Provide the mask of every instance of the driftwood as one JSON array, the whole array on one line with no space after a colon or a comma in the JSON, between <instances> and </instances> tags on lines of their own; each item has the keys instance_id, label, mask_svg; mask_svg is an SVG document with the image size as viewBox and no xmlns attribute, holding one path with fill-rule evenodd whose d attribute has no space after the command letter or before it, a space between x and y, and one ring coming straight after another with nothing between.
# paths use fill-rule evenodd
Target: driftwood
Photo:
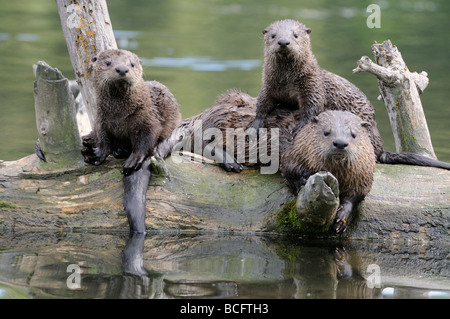
<instances>
[{"instance_id":1,"label":"driftwood","mask_svg":"<svg viewBox=\"0 0 450 319\"><path fill-rule=\"evenodd\" d=\"M245 170L238 174L224 172L219 166L192 162L175 163L170 157L165 161L168 175L152 175L147 193L147 205L146 224L148 230L186 232L199 231L296 234L327 238L336 236L331 233L306 226L298 219L295 210L295 197L288 190L279 174L263 175L256 170ZM122 176L120 172L122 161L109 158L105 164L98 167L90 165L50 172L39 169L36 154L19 160L0 164L0 228L7 230L47 230L51 229L84 230L113 230L128 231L127 218L122 206L123 194ZM347 231L339 238L385 240L401 243L448 243L450 178L450 171L433 168L396 165L377 165L373 187L370 193L359 207L357 217Z\"/></svg>"},{"instance_id":2,"label":"driftwood","mask_svg":"<svg viewBox=\"0 0 450 319\"><path fill-rule=\"evenodd\" d=\"M424 91L427 86L429 81L426 72L417 73L409 71L397 47L393 46L388 39L381 44L375 43L372 47L376 63L373 63L367 56L363 56L358 62L358 67L353 70L353 73L368 72L377 76L381 95L386 107L389 117L394 136L397 153L404 152L409 152L416 153L436 159L431 140L426 120L419 95Z\"/></svg>"},{"instance_id":3,"label":"driftwood","mask_svg":"<svg viewBox=\"0 0 450 319\"><path fill-rule=\"evenodd\" d=\"M83 163L83 159L80 153L81 144L76 117L75 101L67 79L62 74L59 70L51 67L44 62L40 61L37 65L35 73L36 75L36 80L34 84L34 93L36 120L39 142L39 150L46 161L38 164L42 167L47 167L52 170L58 167L63 168Z\"/></svg>"},{"instance_id":4,"label":"driftwood","mask_svg":"<svg viewBox=\"0 0 450 319\"><path fill-rule=\"evenodd\" d=\"M95 95L94 89L90 75L91 62L94 55L103 50L110 49L117 49L116 41L113 32L112 25L105 0L98 0L94 1L84 0L75 1L67 0L56 0L62 28L65 37L71 61L75 74L78 85L79 84L85 103L91 126L92 126L95 119L96 110Z\"/></svg>"}]
</instances>

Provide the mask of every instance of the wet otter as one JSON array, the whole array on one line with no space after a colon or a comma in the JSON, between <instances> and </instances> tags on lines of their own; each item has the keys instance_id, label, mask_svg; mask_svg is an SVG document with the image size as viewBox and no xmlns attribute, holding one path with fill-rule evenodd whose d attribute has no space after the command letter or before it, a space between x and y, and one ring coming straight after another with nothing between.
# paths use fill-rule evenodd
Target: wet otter
<instances>
[{"instance_id":1,"label":"wet otter","mask_svg":"<svg viewBox=\"0 0 450 319\"><path fill-rule=\"evenodd\" d=\"M217 98L213 106L195 116L183 120L177 130L167 139L157 147L157 152L161 157L165 157L174 149L175 145L189 151L203 155L217 162L227 171L240 172L244 166L259 166L276 165L272 173L278 172L279 155L277 150L279 143L277 136L273 136L272 130L267 130L265 137L266 148L263 154L271 154L262 160L260 145L262 140L257 143L252 143L245 139L245 129L251 121L255 120L256 110L256 99L238 89L231 89ZM267 127L280 129L278 134L282 136L289 131L293 131L301 118L301 112L297 110L288 110L284 108L279 108L264 120ZM211 129L211 135L206 134ZM220 141L217 145L214 141Z\"/></svg>"},{"instance_id":2,"label":"wet otter","mask_svg":"<svg viewBox=\"0 0 450 319\"><path fill-rule=\"evenodd\" d=\"M124 207L127 214L131 231L142 233L146 232L145 223L145 196L150 176L150 156L154 154L154 148L159 142L168 137L181 121L181 115L179 111L177 101L167 87L156 81L145 82L142 77L143 72L140 59L133 53L125 50L104 50L93 58L93 74L98 110L93 131L82 138L84 147L82 153L86 162L96 165L100 165L110 153L117 158L127 158L123 166L124 182Z\"/></svg>"},{"instance_id":3,"label":"wet otter","mask_svg":"<svg viewBox=\"0 0 450 319\"><path fill-rule=\"evenodd\" d=\"M371 189L376 160L372 144L369 136L370 130L370 124L350 112L336 111L325 111L315 117L307 124L288 142L283 145L281 155L281 171L287 184L296 195L311 175L320 171L326 171L332 173L339 181L340 205L338 209L336 222L334 226L337 232L345 231L352 217L352 211L364 198Z\"/></svg>"},{"instance_id":4,"label":"wet otter","mask_svg":"<svg viewBox=\"0 0 450 319\"><path fill-rule=\"evenodd\" d=\"M181 117L176 100L165 86L155 81L146 83L142 77L143 72L140 59L133 53L125 50L106 50L101 52L93 58L93 81L95 86L98 111L94 129L92 133L82 138L85 148L82 152L86 162L97 165L101 164L110 153L119 158L127 158L123 166L123 175L129 175L140 168L145 158L152 155L156 143L169 136L181 121ZM90 148L94 144L93 153Z\"/></svg>"},{"instance_id":5,"label":"wet otter","mask_svg":"<svg viewBox=\"0 0 450 319\"><path fill-rule=\"evenodd\" d=\"M264 124L273 128L279 128L279 153L281 164L281 171L287 184L293 193L297 194L310 176L320 171L329 171L339 180L340 196L341 204L339 208L335 225L335 230L339 232L344 231L351 219L351 212L369 192L372 184L375 165L375 154L370 138L371 125L350 112L336 111L326 111L312 118L312 121L297 132L296 127L302 117L302 112L297 109L278 108L265 118ZM201 154L212 151L205 148L211 143L211 139L203 139L200 148L194 147L195 123L201 120L202 133L212 128L218 128L222 134L222 148L212 150L215 154L212 158L228 171L240 172L243 164L247 166L256 166L261 165L261 161L249 162L249 156L254 150L248 141L241 140L240 147L245 148L245 158L242 164L236 158L226 151L227 143L234 142L234 136L226 135L227 129L244 129L256 116L256 99L238 90L230 90L218 97L212 107L193 117L183 120L178 129L174 131L173 135L158 145L157 149L162 157L166 156L183 137L189 139L189 151ZM233 155L238 153L238 149L234 143ZM274 146L269 143L269 151Z\"/></svg>"},{"instance_id":6,"label":"wet otter","mask_svg":"<svg viewBox=\"0 0 450 319\"><path fill-rule=\"evenodd\" d=\"M392 164L406 164L437 167L450 169L450 164L434 160L421 155L409 153L390 153L384 149L383 142L377 128L374 108L364 93L346 79L320 68L311 50L310 39L311 30L301 23L294 20L282 20L272 24L267 28L263 30L265 46L262 85L257 102L256 119L247 127L257 129L263 127L265 118L276 109L283 107L299 109L302 114L301 121L297 124L299 129L324 110L337 110L348 111L357 115L363 120L369 123L371 128L369 134L377 160L381 163Z\"/></svg>"}]
</instances>

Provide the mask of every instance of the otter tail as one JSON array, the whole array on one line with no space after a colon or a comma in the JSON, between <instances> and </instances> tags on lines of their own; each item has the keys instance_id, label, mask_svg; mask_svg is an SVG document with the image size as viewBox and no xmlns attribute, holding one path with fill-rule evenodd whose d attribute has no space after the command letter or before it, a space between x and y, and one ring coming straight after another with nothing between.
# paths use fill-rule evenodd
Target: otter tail
<instances>
[{"instance_id":1,"label":"otter tail","mask_svg":"<svg viewBox=\"0 0 450 319\"><path fill-rule=\"evenodd\" d=\"M389 164L404 164L421 166L425 166L441 168L445 169L450 170L450 163L443 162L429 158L425 156L419 154L411 153L393 153L386 151L382 153L379 159L380 163Z\"/></svg>"},{"instance_id":2,"label":"otter tail","mask_svg":"<svg viewBox=\"0 0 450 319\"><path fill-rule=\"evenodd\" d=\"M146 207L146 194L151 174L150 171L150 166L151 160L149 156L143 163L140 169L127 176L123 176L124 190L124 199L123 203L127 216L131 232L140 233L146 233L145 221Z\"/></svg>"}]
</instances>

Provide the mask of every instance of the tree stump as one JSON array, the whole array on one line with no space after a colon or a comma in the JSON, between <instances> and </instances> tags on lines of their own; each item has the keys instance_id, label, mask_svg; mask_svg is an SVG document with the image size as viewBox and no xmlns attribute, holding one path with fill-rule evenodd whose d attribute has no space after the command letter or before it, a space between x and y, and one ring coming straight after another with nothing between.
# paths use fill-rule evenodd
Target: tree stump
<instances>
[{"instance_id":1,"label":"tree stump","mask_svg":"<svg viewBox=\"0 0 450 319\"><path fill-rule=\"evenodd\" d=\"M81 145L81 141L77 126L75 104L74 98L71 90L69 86L69 82L58 69L51 67L44 62L40 61L37 65L36 72L36 80L34 83L34 91L36 122L39 145L37 151L42 153L47 163L41 162L39 164L42 168L51 169L58 167L66 168L75 165L79 165L83 164L83 159L80 153Z\"/></svg>"},{"instance_id":2,"label":"tree stump","mask_svg":"<svg viewBox=\"0 0 450 319\"><path fill-rule=\"evenodd\" d=\"M77 81L80 86L85 103L91 126L92 127L96 112L95 91L90 75L91 69L91 62L94 55L103 50L110 49L117 49L117 45L114 37L111 20L108 12L107 5L105 0L98 0L94 1L86 0L73 1L67 0L57 0L57 5L63 31L71 61Z\"/></svg>"},{"instance_id":3,"label":"tree stump","mask_svg":"<svg viewBox=\"0 0 450 319\"><path fill-rule=\"evenodd\" d=\"M385 104L389 117L394 136L397 153L404 152L410 152L420 154L431 158L436 159L424 113L419 95L424 91L428 84L427 72L422 72L419 74L416 72L411 73L408 69L401 55L396 46L393 46L389 39L380 44L376 43L372 45L372 50L374 54L377 64L373 63L367 56L363 56L358 62L358 67L353 70L353 73L368 72L377 76L381 96Z\"/></svg>"}]
</instances>

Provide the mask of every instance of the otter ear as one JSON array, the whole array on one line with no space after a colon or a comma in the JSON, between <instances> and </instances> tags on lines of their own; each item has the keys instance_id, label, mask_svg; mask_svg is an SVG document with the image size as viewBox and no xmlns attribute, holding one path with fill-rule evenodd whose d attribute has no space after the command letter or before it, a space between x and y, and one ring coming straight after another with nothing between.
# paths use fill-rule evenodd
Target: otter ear
<instances>
[{"instance_id":1,"label":"otter ear","mask_svg":"<svg viewBox=\"0 0 450 319\"><path fill-rule=\"evenodd\" d=\"M141 65L142 65L142 61L143 60L139 59L138 60L140 64Z\"/></svg>"},{"instance_id":2,"label":"otter ear","mask_svg":"<svg viewBox=\"0 0 450 319\"><path fill-rule=\"evenodd\" d=\"M262 32L263 36L264 35L268 32L268 29L264 29Z\"/></svg>"},{"instance_id":3,"label":"otter ear","mask_svg":"<svg viewBox=\"0 0 450 319\"><path fill-rule=\"evenodd\" d=\"M369 122L363 121L362 123L361 121L361 126L367 128L371 127L371 124Z\"/></svg>"},{"instance_id":4,"label":"otter ear","mask_svg":"<svg viewBox=\"0 0 450 319\"><path fill-rule=\"evenodd\" d=\"M307 34L309 34L313 31L309 28L308 28L305 30Z\"/></svg>"},{"instance_id":5,"label":"otter ear","mask_svg":"<svg viewBox=\"0 0 450 319\"><path fill-rule=\"evenodd\" d=\"M96 62L98 58L96 54L92 59L92 62Z\"/></svg>"}]
</instances>

